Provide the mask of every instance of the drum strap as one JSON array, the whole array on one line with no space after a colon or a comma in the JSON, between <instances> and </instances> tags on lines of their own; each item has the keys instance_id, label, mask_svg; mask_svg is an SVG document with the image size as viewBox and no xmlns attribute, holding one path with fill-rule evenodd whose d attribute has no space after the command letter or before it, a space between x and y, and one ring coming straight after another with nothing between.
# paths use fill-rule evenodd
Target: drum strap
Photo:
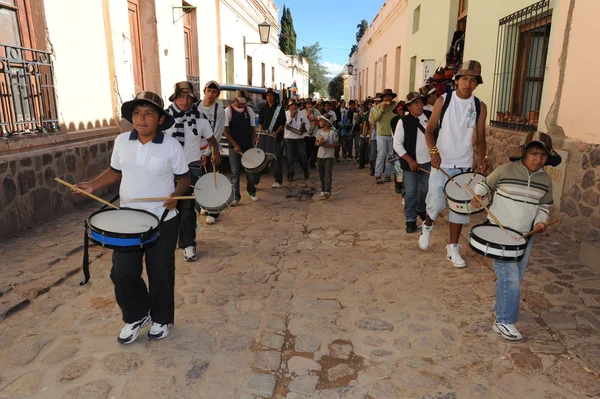
<instances>
[{"instance_id":1,"label":"drum strap","mask_svg":"<svg viewBox=\"0 0 600 399\"><path fill-rule=\"evenodd\" d=\"M79 284L82 286L88 283L90 279L89 262L89 235L87 221L85 223L84 236L83 257L83 261L82 268L84 276L84 280ZM112 203L118 199L119 195L114 196L109 202ZM105 209L108 205L104 205L101 209Z\"/></svg>"},{"instance_id":2,"label":"drum strap","mask_svg":"<svg viewBox=\"0 0 600 399\"><path fill-rule=\"evenodd\" d=\"M270 131L268 132L272 132L277 119L281 109L281 104L279 104L276 109L271 120L271 122L268 130Z\"/></svg>"}]
</instances>

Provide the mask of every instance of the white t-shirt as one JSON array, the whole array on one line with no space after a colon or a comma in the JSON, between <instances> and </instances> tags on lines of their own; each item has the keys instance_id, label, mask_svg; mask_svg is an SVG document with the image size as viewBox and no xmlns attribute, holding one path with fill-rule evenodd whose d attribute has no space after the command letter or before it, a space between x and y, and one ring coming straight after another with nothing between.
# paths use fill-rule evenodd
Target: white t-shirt
<instances>
[{"instance_id":1,"label":"white t-shirt","mask_svg":"<svg viewBox=\"0 0 600 399\"><path fill-rule=\"evenodd\" d=\"M331 128L329 131L325 131L322 129L318 129L316 139L323 138L325 143L330 144L334 144L339 141L339 137L337 131ZM325 148L324 146L319 146L317 154L317 158L334 158L336 148L332 147Z\"/></svg>"},{"instance_id":2,"label":"white t-shirt","mask_svg":"<svg viewBox=\"0 0 600 399\"><path fill-rule=\"evenodd\" d=\"M415 148L416 162L419 164L424 164L430 162L431 158L428 145L427 145L424 133L418 130L417 135L416 150ZM393 147L395 152L401 157L407 153L407 152L403 145L405 133L402 120L399 120L396 126L393 138ZM424 113L418 118L421 125L425 130L427 126L428 119Z\"/></svg>"},{"instance_id":3,"label":"white t-shirt","mask_svg":"<svg viewBox=\"0 0 600 399\"><path fill-rule=\"evenodd\" d=\"M437 144L442 162L441 168L471 168L473 161L473 137L477 119L475 103L473 94L469 99L462 99L457 96L456 91L451 93L452 98L444 116L438 139ZM442 95L444 102L447 94Z\"/></svg>"},{"instance_id":4,"label":"white t-shirt","mask_svg":"<svg viewBox=\"0 0 600 399\"><path fill-rule=\"evenodd\" d=\"M333 122L336 122L337 120L337 116L333 110L328 111L330 112L325 112L328 113L330 116L331 114L331 119L329 119Z\"/></svg>"},{"instance_id":5,"label":"white t-shirt","mask_svg":"<svg viewBox=\"0 0 600 399\"><path fill-rule=\"evenodd\" d=\"M307 134L298 134L286 128L289 123L293 128L300 130L303 122L306 129L308 130L309 126L309 122L304 113L299 111L293 119L291 117L289 111L286 111L286 127L284 133L284 139L302 139Z\"/></svg>"},{"instance_id":6,"label":"white t-shirt","mask_svg":"<svg viewBox=\"0 0 600 399\"><path fill-rule=\"evenodd\" d=\"M229 127L229 123L232 117L231 113L231 108L233 108L236 111L240 113L244 112L244 108L238 108L231 105L231 107L227 107L225 110L225 120L224 125L225 127ZM251 107L247 106L246 108L248 113L248 116L250 120L250 126L255 127L255 115Z\"/></svg>"},{"instance_id":7,"label":"white t-shirt","mask_svg":"<svg viewBox=\"0 0 600 399\"><path fill-rule=\"evenodd\" d=\"M203 101L199 101L197 106L198 111L205 116L210 124L213 134L218 144L220 151L221 149L221 139L223 134L223 130L225 121L225 111L221 105L216 102L210 107L205 107ZM210 147L206 147L208 148L204 152L205 155L210 156L212 152ZM215 119L215 110L217 114Z\"/></svg>"},{"instance_id":8,"label":"white t-shirt","mask_svg":"<svg viewBox=\"0 0 600 399\"><path fill-rule=\"evenodd\" d=\"M318 131L319 130L318 125L316 120L311 123L309 119L308 114L306 110L304 110L304 116L305 114L307 120L309 120L309 123L313 125L312 134L315 138ZM313 118L317 118L322 115L321 114L317 109L313 107L311 110L311 115ZM308 132L305 136L310 135ZM309 130L310 132L310 127Z\"/></svg>"},{"instance_id":9,"label":"white t-shirt","mask_svg":"<svg viewBox=\"0 0 600 399\"><path fill-rule=\"evenodd\" d=\"M194 134L191 128L186 123L184 126L184 143L183 148L185 157L187 164L200 160L203 154L208 147L208 142L207 140L213 136L209 121L206 119L197 119L196 124L197 134ZM172 128L164 132L171 137L176 130Z\"/></svg>"},{"instance_id":10,"label":"white t-shirt","mask_svg":"<svg viewBox=\"0 0 600 399\"><path fill-rule=\"evenodd\" d=\"M143 144L139 141L136 130L120 134L115 141L110 164L111 168L122 174L119 193L120 197L120 206L145 210L154 214L160 219L165 209L160 201L152 202L130 202L135 198L158 197L168 197L175 189L174 177L185 175L189 171L182 147L177 140L161 132L150 142ZM165 220L169 220L176 215L176 210L171 210Z\"/></svg>"}]
</instances>

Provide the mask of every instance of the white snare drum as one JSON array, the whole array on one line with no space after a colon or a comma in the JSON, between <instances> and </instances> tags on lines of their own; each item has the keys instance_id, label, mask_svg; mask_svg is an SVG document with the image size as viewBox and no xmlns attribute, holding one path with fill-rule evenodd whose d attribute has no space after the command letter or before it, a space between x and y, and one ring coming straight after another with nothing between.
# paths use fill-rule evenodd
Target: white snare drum
<instances>
[{"instance_id":1,"label":"white snare drum","mask_svg":"<svg viewBox=\"0 0 600 399\"><path fill-rule=\"evenodd\" d=\"M253 148L244 152L241 159L241 163L245 170L249 173L260 173L267 165L267 159L266 155L264 151L258 148Z\"/></svg>"},{"instance_id":2,"label":"white snare drum","mask_svg":"<svg viewBox=\"0 0 600 399\"><path fill-rule=\"evenodd\" d=\"M520 261L523 257L526 251L528 240L521 237L521 233L509 228L505 228L508 232L504 232L499 226L491 224L480 224L473 227L469 234L469 245L474 251L484 256L499 260L508 261Z\"/></svg>"},{"instance_id":3,"label":"white snare drum","mask_svg":"<svg viewBox=\"0 0 600 399\"><path fill-rule=\"evenodd\" d=\"M257 135L259 136L260 140L257 147L265 152L268 163L276 158L276 139L275 134L263 130L261 131L257 131Z\"/></svg>"},{"instance_id":4,"label":"white snare drum","mask_svg":"<svg viewBox=\"0 0 600 399\"><path fill-rule=\"evenodd\" d=\"M201 209L205 209L209 213L222 213L230 207L234 200L234 194L233 187L229 179L224 175L220 173L216 173L217 179L216 187L213 173L209 173L200 177L196 183L194 190L196 211L200 212Z\"/></svg>"},{"instance_id":5,"label":"white snare drum","mask_svg":"<svg viewBox=\"0 0 600 399\"><path fill-rule=\"evenodd\" d=\"M454 212L460 214L474 214L483 211L483 207L475 207L471 206L472 195L465 187L473 175L472 171L459 174L452 177L461 187L458 186L450 180L447 181L444 187L444 192L448 201L448 208ZM481 174L477 173L469 185L472 189L481 181L486 177ZM487 207L490 202L489 196L482 197L482 201Z\"/></svg>"}]
</instances>

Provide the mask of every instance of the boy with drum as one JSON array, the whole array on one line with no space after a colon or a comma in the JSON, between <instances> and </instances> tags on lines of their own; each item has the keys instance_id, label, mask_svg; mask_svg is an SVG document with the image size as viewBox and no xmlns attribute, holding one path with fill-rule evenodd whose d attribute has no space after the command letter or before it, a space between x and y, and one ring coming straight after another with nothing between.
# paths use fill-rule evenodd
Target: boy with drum
<instances>
[{"instance_id":1,"label":"boy with drum","mask_svg":"<svg viewBox=\"0 0 600 399\"><path fill-rule=\"evenodd\" d=\"M176 139L182 146L190 172L192 185L195 185L198 179L203 173L203 167L207 166L207 157L205 153L210 145L212 151L214 164L220 164L220 159L217 140L213 135L211 126L208 119L202 117L200 112L194 105L198 100L191 82L183 81L175 84L173 94L168 98L172 103L166 111L175 118L175 124L164 132ZM184 261L189 262L196 261L196 225L197 217L193 201L188 200L177 203L181 219L179 233L179 247L183 249ZM193 195L194 189L190 186L185 195Z\"/></svg>"},{"instance_id":2,"label":"boy with drum","mask_svg":"<svg viewBox=\"0 0 600 399\"><path fill-rule=\"evenodd\" d=\"M431 174L429 180L429 189L426 199L427 216L419 239L419 247L423 250L428 250L430 243L430 237L433 230L433 222L442 210L447 207L447 200L444 193L444 187L448 179L447 175L452 176L467 172L472 172L474 159L473 142L474 135L478 154L481 159L486 155L485 123L487 116L487 106L473 95L474 90L482 83L480 62L474 61L464 61L461 68L455 76L457 87L456 91L440 96L436 102L426 129L425 135L431 158ZM468 224L471 217L449 210L449 233L450 243L446 246L447 258L455 267L460 268L466 267L466 263L459 253L460 246L458 242L463 225ZM480 166L479 171L484 173L487 168L487 163L483 162ZM439 122L440 127L437 141L434 134Z\"/></svg>"},{"instance_id":3,"label":"boy with drum","mask_svg":"<svg viewBox=\"0 0 600 399\"><path fill-rule=\"evenodd\" d=\"M163 110L164 105L160 95L150 92L139 92L132 101L123 103L121 113L134 127L133 131L120 134L115 140L109 168L91 181L79 183L77 187L89 193L120 181L120 206L144 210L152 213L163 220L160 230L160 237L155 245L138 251L126 252L114 250L112 258L113 264L110 275L115 287L116 301L121 309L125 324L118 337L118 343L129 344L136 340L141 329L152 320L152 325L147 335L148 339L156 340L165 338L174 319L175 248L177 243L179 218L175 210L178 200L170 199L164 202L133 202L137 198L183 196L191 184L189 172L183 149L177 140L162 132L174 124L174 118ZM142 277L144 256L149 285L148 289Z\"/></svg>"},{"instance_id":4,"label":"boy with drum","mask_svg":"<svg viewBox=\"0 0 600 399\"><path fill-rule=\"evenodd\" d=\"M474 190L479 199L495 189L493 204L489 209L502 225L522 233L526 233L533 229L537 234L545 231L550 209L553 203L551 178L543 169L545 165L557 166L560 162L560 157L553 151L551 138L546 133L532 132L527 135L522 146L522 156L510 159L514 161L498 167L484 180L480 181ZM520 296L520 283L524 275L534 238L530 236L524 256L521 260L494 260L494 268L497 278L495 285L496 289L496 320L492 329L507 340L516 341L523 338L514 324L518 319ZM478 206L478 200L473 197L472 206Z\"/></svg>"},{"instance_id":5,"label":"boy with drum","mask_svg":"<svg viewBox=\"0 0 600 399\"><path fill-rule=\"evenodd\" d=\"M321 197L328 199L330 198L332 187L332 171L336 147L339 147L339 138L337 132L332 129L332 124L331 120L323 116L319 116L318 121L319 130L318 131L315 144L318 148L317 160L318 166L318 170L321 183Z\"/></svg>"}]
</instances>

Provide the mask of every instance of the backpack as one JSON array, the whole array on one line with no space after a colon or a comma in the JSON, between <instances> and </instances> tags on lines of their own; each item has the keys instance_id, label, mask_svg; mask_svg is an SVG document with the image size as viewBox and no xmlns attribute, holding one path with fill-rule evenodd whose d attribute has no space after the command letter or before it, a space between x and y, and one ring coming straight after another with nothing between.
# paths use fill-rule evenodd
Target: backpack
<instances>
[{"instance_id":1,"label":"backpack","mask_svg":"<svg viewBox=\"0 0 600 399\"><path fill-rule=\"evenodd\" d=\"M436 142L438 137L441 129L443 118L450 104L453 92L449 92L451 93L447 93L440 115L438 122L438 125L434 132L434 138ZM481 113L481 103L478 97L474 97L475 106L476 110L476 120L477 122Z\"/></svg>"}]
</instances>

